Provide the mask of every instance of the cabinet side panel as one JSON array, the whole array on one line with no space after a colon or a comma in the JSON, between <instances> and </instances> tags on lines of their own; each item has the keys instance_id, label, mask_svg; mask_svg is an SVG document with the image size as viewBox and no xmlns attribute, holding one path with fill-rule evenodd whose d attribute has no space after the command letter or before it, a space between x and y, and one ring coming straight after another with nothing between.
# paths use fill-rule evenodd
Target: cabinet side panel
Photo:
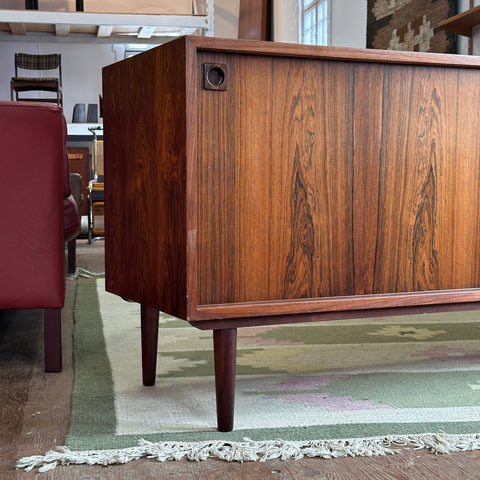
<instances>
[{"instance_id":1,"label":"cabinet side panel","mask_svg":"<svg viewBox=\"0 0 480 480\"><path fill-rule=\"evenodd\" d=\"M107 291L183 318L186 314L186 208L185 191L186 173L185 144L186 140L185 39L180 39L105 68L103 72L103 90L105 169L105 254Z\"/></svg>"}]
</instances>

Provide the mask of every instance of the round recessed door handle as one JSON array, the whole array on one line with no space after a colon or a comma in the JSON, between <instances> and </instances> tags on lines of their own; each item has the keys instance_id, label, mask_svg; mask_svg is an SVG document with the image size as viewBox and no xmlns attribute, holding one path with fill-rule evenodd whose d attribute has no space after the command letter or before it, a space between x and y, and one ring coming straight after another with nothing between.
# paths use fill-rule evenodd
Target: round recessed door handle
<instances>
[{"instance_id":1,"label":"round recessed door handle","mask_svg":"<svg viewBox=\"0 0 480 480\"><path fill-rule=\"evenodd\" d=\"M227 84L227 64L208 63L204 63L204 88L208 90L226 90Z\"/></svg>"}]
</instances>

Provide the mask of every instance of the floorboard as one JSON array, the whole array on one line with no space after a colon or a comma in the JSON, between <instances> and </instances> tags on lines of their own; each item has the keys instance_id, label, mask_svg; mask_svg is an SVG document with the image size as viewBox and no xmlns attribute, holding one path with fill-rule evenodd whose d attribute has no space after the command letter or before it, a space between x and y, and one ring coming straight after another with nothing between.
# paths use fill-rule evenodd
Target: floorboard
<instances>
[{"instance_id":1,"label":"floorboard","mask_svg":"<svg viewBox=\"0 0 480 480\"><path fill-rule=\"evenodd\" d=\"M394 456L364 458L323 459L281 460L240 464L213 460L197 463L186 460L163 463L145 459L124 465L107 467L93 466L77 466L59 467L47 473L16 471L14 467L16 460L23 456L44 453L55 446L63 444L68 425L72 381L72 321L75 289L75 281L68 280L66 304L63 313L64 370L60 374L44 374L43 369L42 316L40 311L0 311L0 479L85 480L123 480L174 479L191 480L206 479L210 480L281 479L305 480L309 479L348 480L433 480L446 479L479 480L480 452L470 452L447 455L435 455L423 450L405 450ZM97 240L89 245L85 240L79 240L77 250L78 266L93 271L103 271L103 240Z\"/></svg>"}]
</instances>

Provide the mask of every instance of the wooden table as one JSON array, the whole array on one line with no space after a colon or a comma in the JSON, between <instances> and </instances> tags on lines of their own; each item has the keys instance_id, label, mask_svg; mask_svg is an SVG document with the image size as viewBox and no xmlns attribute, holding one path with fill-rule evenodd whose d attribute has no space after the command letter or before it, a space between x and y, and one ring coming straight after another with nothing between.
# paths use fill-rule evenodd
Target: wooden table
<instances>
[{"instance_id":1,"label":"wooden table","mask_svg":"<svg viewBox=\"0 0 480 480\"><path fill-rule=\"evenodd\" d=\"M478 308L480 297L480 135L480 61L478 57L333 48L207 38L184 37L103 69L105 162L106 290L141 304L144 384L154 384L159 310L189 321L195 327L214 330L218 426L223 432L233 429L236 329L243 326L367 316L447 308Z\"/></svg>"}]
</instances>

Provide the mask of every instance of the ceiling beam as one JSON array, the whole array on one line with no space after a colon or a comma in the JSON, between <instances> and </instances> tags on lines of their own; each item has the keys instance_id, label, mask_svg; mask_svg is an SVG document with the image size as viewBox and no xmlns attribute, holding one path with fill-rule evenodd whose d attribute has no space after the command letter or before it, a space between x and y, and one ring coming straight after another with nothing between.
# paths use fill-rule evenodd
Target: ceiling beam
<instances>
[{"instance_id":1,"label":"ceiling beam","mask_svg":"<svg viewBox=\"0 0 480 480\"><path fill-rule=\"evenodd\" d=\"M115 14L95 13L73 12L59 12L28 10L4 10L0 10L2 22L11 23L40 24L92 25L129 26L173 27L178 28L204 28L206 21L206 15L171 15L167 14L153 15L137 14L133 15L129 14Z\"/></svg>"}]
</instances>

